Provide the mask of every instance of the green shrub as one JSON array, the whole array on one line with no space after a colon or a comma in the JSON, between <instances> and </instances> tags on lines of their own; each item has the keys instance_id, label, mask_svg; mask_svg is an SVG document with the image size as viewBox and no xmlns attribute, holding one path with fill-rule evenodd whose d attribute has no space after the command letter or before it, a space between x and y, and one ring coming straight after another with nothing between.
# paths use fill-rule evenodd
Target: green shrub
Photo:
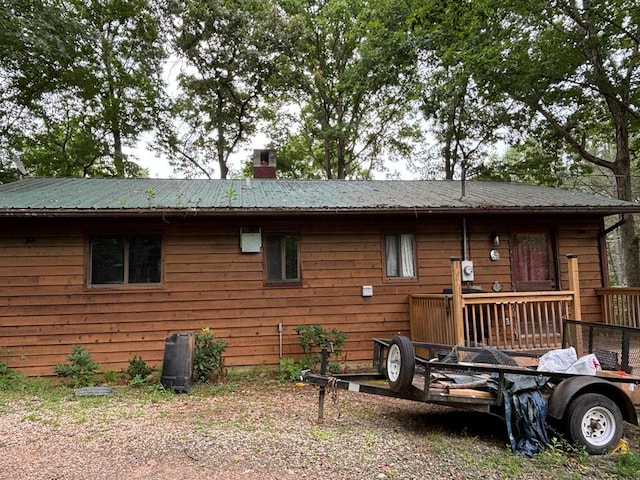
<instances>
[{"instance_id":1,"label":"green shrub","mask_svg":"<svg viewBox=\"0 0 640 480\"><path fill-rule=\"evenodd\" d=\"M196 332L195 337L195 346L193 368L194 366L194 379L198 382L204 382L215 381L222 376L224 365L223 354L227 347L227 343L223 340L216 340L214 335L209 328L203 328L200 332Z\"/></svg>"},{"instance_id":2,"label":"green shrub","mask_svg":"<svg viewBox=\"0 0 640 480\"><path fill-rule=\"evenodd\" d=\"M315 369L321 361L321 350L325 345L329 350L330 354L338 358L343 354L343 347L346 340L347 336L343 331L336 329L327 330L320 325L299 325L294 329L299 336L299 342L305 355L300 360L301 369ZM330 360L327 365L328 371L335 373L340 372L340 363L336 360ZM331 345L334 351L331 353Z\"/></svg>"},{"instance_id":3,"label":"green shrub","mask_svg":"<svg viewBox=\"0 0 640 480\"><path fill-rule=\"evenodd\" d=\"M118 382L122 379L122 373L114 370L108 370L101 373L101 381L108 384L114 384Z\"/></svg>"},{"instance_id":4,"label":"green shrub","mask_svg":"<svg viewBox=\"0 0 640 480\"><path fill-rule=\"evenodd\" d=\"M291 358L281 358L279 364L279 380L282 382L292 382L297 381L300 376L303 369L302 365L298 362Z\"/></svg>"},{"instance_id":5,"label":"green shrub","mask_svg":"<svg viewBox=\"0 0 640 480\"><path fill-rule=\"evenodd\" d=\"M21 386L25 379L24 375L16 371L11 369L4 363L0 361L0 390L13 390Z\"/></svg>"},{"instance_id":6,"label":"green shrub","mask_svg":"<svg viewBox=\"0 0 640 480\"><path fill-rule=\"evenodd\" d=\"M54 373L60 377L70 377L75 387L89 386L94 384L96 373L99 367L98 363L94 362L90 354L84 350L84 345L73 345L71 354L66 357L70 364L66 364L58 363L54 365Z\"/></svg>"},{"instance_id":7,"label":"green shrub","mask_svg":"<svg viewBox=\"0 0 640 480\"><path fill-rule=\"evenodd\" d=\"M129 366L124 371L124 372L128 379L133 379L137 377L144 380L154 372L154 368L147 365L147 364L142 358L138 356L134 356L129 362Z\"/></svg>"}]
</instances>

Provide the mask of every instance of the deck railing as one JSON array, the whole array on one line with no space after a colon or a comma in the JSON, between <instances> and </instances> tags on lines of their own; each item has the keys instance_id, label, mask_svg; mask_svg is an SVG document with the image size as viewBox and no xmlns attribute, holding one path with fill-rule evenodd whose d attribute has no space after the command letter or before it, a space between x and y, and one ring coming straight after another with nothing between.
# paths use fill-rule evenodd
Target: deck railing
<instances>
[{"instance_id":1,"label":"deck railing","mask_svg":"<svg viewBox=\"0 0 640 480\"><path fill-rule=\"evenodd\" d=\"M490 346L500 349L529 351L558 348L562 347L562 321L567 318L580 319L580 308L579 285L576 257L569 257L569 284L570 290L542 292L495 292L463 294L459 284L459 262L453 261L452 278L452 294L410 295L410 324L412 340L420 342L473 346Z\"/></svg>"},{"instance_id":2,"label":"deck railing","mask_svg":"<svg viewBox=\"0 0 640 480\"><path fill-rule=\"evenodd\" d=\"M560 348L562 344L562 319L570 317L570 306L573 299L573 293L569 291L555 292L462 294L464 345L469 346L485 345L500 349L517 350L531 350ZM411 338L415 341L444 344L458 344L454 326L451 295L412 295L410 299L411 331Z\"/></svg>"},{"instance_id":3,"label":"deck railing","mask_svg":"<svg viewBox=\"0 0 640 480\"><path fill-rule=\"evenodd\" d=\"M602 288L596 289L596 294L600 296L601 300L603 316L603 323L614 325L618 325L632 327L640 327L640 288L611 287L609 288Z\"/></svg>"}]
</instances>

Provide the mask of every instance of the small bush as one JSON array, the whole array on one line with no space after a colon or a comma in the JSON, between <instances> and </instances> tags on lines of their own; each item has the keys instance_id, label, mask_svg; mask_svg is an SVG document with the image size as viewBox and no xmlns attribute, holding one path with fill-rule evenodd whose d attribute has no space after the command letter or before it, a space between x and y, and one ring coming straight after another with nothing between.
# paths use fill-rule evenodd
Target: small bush
<instances>
[{"instance_id":1,"label":"small bush","mask_svg":"<svg viewBox=\"0 0 640 480\"><path fill-rule=\"evenodd\" d=\"M279 380L282 382L292 382L297 381L300 376L303 369L300 363L291 358L280 358Z\"/></svg>"},{"instance_id":2,"label":"small bush","mask_svg":"<svg viewBox=\"0 0 640 480\"><path fill-rule=\"evenodd\" d=\"M13 390L21 386L24 381L25 377L20 373L16 371L11 369L4 363L0 361L0 390Z\"/></svg>"},{"instance_id":3,"label":"small bush","mask_svg":"<svg viewBox=\"0 0 640 480\"><path fill-rule=\"evenodd\" d=\"M84 345L73 345L71 354L66 357L70 364L66 364L58 363L54 365L54 373L60 377L70 377L75 387L79 387L90 386L94 384L96 373L99 367L98 363L94 362L90 354L84 350Z\"/></svg>"},{"instance_id":4,"label":"small bush","mask_svg":"<svg viewBox=\"0 0 640 480\"><path fill-rule=\"evenodd\" d=\"M102 382L109 384L114 384L118 382L122 379L122 373L114 370L109 370L102 372L101 379Z\"/></svg>"},{"instance_id":5,"label":"small bush","mask_svg":"<svg viewBox=\"0 0 640 480\"><path fill-rule=\"evenodd\" d=\"M223 354L227 347L227 343L223 340L216 340L214 335L209 328L203 328L200 332L196 332L195 336L194 367L194 379L198 382L207 382L214 381L222 376L224 364L223 358Z\"/></svg>"},{"instance_id":6,"label":"small bush","mask_svg":"<svg viewBox=\"0 0 640 480\"><path fill-rule=\"evenodd\" d=\"M124 372L128 379L133 379L137 377L144 380L154 372L154 368L147 365L147 364L142 358L138 356L134 356L129 362L129 366L124 371Z\"/></svg>"},{"instance_id":7,"label":"small bush","mask_svg":"<svg viewBox=\"0 0 640 480\"><path fill-rule=\"evenodd\" d=\"M300 359L301 369L314 369L321 361L321 350L325 345L328 349L332 344L333 350L333 354L337 358L341 356L343 352L342 348L348 336L343 331L336 329L327 330L320 325L299 325L294 329L299 336L299 342L304 353L304 357ZM327 363L327 370L334 373L340 372L340 365L337 360L333 360Z\"/></svg>"}]
</instances>

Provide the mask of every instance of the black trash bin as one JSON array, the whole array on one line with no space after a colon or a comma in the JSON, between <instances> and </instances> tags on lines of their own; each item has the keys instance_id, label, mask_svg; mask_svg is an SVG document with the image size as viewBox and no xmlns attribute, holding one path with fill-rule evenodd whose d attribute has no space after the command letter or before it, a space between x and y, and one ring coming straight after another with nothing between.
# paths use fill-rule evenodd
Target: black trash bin
<instances>
[{"instance_id":1,"label":"black trash bin","mask_svg":"<svg viewBox=\"0 0 640 480\"><path fill-rule=\"evenodd\" d=\"M165 346L161 382L164 388L181 393L185 393L189 391L193 384L193 358L195 347L195 337L193 333L177 333L166 338Z\"/></svg>"},{"instance_id":2,"label":"black trash bin","mask_svg":"<svg viewBox=\"0 0 640 480\"><path fill-rule=\"evenodd\" d=\"M478 346L478 343L482 341L483 338L488 340L488 328L486 314L484 324L481 320L482 314L482 307L479 305L475 305L473 315L475 318L475 330L473 326L472 319L468 317L465 327L465 337L468 337L471 344L470 346ZM462 293L465 294L488 293L480 287L462 287ZM445 288L442 293L448 295L452 294L452 288ZM476 332L478 337L476 339Z\"/></svg>"}]
</instances>

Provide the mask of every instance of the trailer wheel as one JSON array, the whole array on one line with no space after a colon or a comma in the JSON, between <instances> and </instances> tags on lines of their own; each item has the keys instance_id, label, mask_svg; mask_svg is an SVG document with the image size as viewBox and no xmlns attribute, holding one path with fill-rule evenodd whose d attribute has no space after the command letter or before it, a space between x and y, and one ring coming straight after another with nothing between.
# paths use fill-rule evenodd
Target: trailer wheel
<instances>
[{"instance_id":1,"label":"trailer wheel","mask_svg":"<svg viewBox=\"0 0 640 480\"><path fill-rule=\"evenodd\" d=\"M595 393L587 393L574 399L568 408L566 419L568 432L575 443L584 445L590 454L603 454L614 448L622 437L623 429L623 419L619 407L609 398L603 395Z\"/></svg>"},{"instance_id":2,"label":"trailer wheel","mask_svg":"<svg viewBox=\"0 0 640 480\"><path fill-rule=\"evenodd\" d=\"M415 369L415 355L412 342L406 336L395 336L392 340L387 353L386 369L388 382L392 391L397 392L406 391L411 385L413 380Z\"/></svg>"}]
</instances>

